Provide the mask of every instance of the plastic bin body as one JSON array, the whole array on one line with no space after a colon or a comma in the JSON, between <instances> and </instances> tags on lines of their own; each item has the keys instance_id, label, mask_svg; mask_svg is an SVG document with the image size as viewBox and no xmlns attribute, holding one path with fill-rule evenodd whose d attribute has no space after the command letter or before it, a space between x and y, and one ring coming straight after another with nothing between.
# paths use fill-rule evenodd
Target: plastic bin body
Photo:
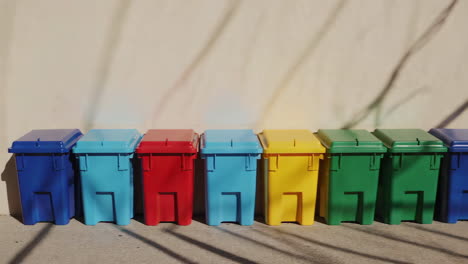
<instances>
[{"instance_id":1,"label":"plastic bin body","mask_svg":"<svg viewBox=\"0 0 468 264\"><path fill-rule=\"evenodd\" d=\"M131 129L93 129L79 140L73 150L79 160L84 217L84 221L86 225L95 225L101 221L115 222L119 225L128 225L133 215L133 171L132 160L134 149L140 140L141 136L137 130Z\"/></svg>"},{"instance_id":2,"label":"plastic bin body","mask_svg":"<svg viewBox=\"0 0 468 264\"><path fill-rule=\"evenodd\" d=\"M257 161L260 157L262 150L257 137L252 130L207 130L201 137L201 146L200 153L205 162L206 206L206 220L208 225L218 225L222 222L236 222L242 225L252 225L254 220L257 168Z\"/></svg>"},{"instance_id":3,"label":"plastic bin body","mask_svg":"<svg viewBox=\"0 0 468 264\"><path fill-rule=\"evenodd\" d=\"M19 187L22 207L23 223L27 225L32 225L38 222L53 222L58 225L64 225L69 223L70 218L75 215L75 180L74 159L71 159L70 151L76 142L83 134L77 129L53 129L49 130L33 130L13 143L12 147L8 151L15 154Z\"/></svg>"},{"instance_id":4,"label":"plastic bin body","mask_svg":"<svg viewBox=\"0 0 468 264\"><path fill-rule=\"evenodd\" d=\"M439 171L442 157L447 150L441 141L423 130L417 129L377 129L374 133L378 138L382 140L388 149L382 161L381 172L381 176L379 182L377 214L385 223L392 224L399 224L403 221L413 221L424 224L432 223L433 219Z\"/></svg>"},{"instance_id":5,"label":"plastic bin body","mask_svg":"<svg viewBox=\"0 0 468 264\"><path fill-rule=\"evenodd\" d=\"M149 130L144 136L136 150L136 152L141 162L143 170L143 192L145 224L150 225L157 225L160 221L169 222L176 222L180 225L188 225L192 222L193 206L194 168L194 159L196 158L198 150L198 136L193 130L185 129L177 130Z\"/></svg>"},{"instance_id":6,"label":"plastic bin body","mask_svg":"<svg viewBox=\"0 0 468 264\"><path fill-rule=\"evenodd\" d=\"M438 196L436 207L437 209L436 216L441 220L448 223L455 223L459 220L468 220L468 129L432 129L428 132L445 142L443 143L448 147L449 151L442 161L442 167L440 173Z\"/></svg>"},{"instance_id":7,"label":"plastic bin body","mask_svg":"<svg viewBox=\"0 0 468 264\"><path fill-rule=\"evenodd\" d=\"M325 218L328 225L338 225L344 221L350 221L357 222L364 225L372 224L374 219L380 164L382 157L386 150L382 142L366 130L345 129L321 130L318 131L317 135L327 150L323 164L320 170L319 187L320 216Z\"/></svg>"},{"instance_id":8,"label":"plastic bin body","mask_svg":"<svg viewBox=\"0 0 468 264\"><path fill-rule=\"evenodd\" d=\"M265 130L258 136L265 151L263 155L264 160L265 198L265 220L267 225L279 225L283 222L297 222L302 225L312 225L314 221L317 192L317 187L319 163L323 156L325 149L320 143L313 133L307 130Z\"/></svg>"}]
</instances>

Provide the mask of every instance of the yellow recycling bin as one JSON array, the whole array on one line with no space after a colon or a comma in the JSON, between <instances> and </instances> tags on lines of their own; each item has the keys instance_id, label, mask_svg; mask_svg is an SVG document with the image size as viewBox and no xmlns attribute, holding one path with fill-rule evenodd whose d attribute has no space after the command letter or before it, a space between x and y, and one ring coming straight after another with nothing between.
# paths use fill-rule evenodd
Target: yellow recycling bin
<instances>
[{"instance_id":1,"label":"yellow recycling bin","mask_svg":"<svg viewBox=\"0 0 468 264\"><path fill-rule=\"evenodd\" d=\"M323 159L324 148L314 134L308 130L265 130L258 136L265 151L263 155L264 160L265 186L265 216L266 224L271 225L279 225L283 222L297 222L302 225L312 225L314 221L315 209L317 192L318 172L320 159Z\"/></svg>"}]
</instances>

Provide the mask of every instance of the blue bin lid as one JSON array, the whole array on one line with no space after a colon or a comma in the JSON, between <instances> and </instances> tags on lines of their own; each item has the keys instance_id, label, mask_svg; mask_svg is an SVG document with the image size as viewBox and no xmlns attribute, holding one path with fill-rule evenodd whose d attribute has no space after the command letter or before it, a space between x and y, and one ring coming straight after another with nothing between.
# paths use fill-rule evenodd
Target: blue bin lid
<instances>
[{"instance_id":1,"label":"blue bin lid","mask_svg":"<svg viewBox=\"0 0 468 264\"><path fill-rule=\"evenodd\" d=\"M263 150L256 135L253 131L254 130L246 129L244 130L208 130L202 135L201 140L201 154L259 154L263 152Z\"/></svg>"},{"instance_id":2,"label":"blue bin lid","mask_svg":"<svg viewBox=\"0 0 468 264\"><path fill-rule=\"evenodd\" d=\"M445 129L435 128L437 129L432 129L428 132L443 141L446 146L448 147L450 152L468 152L468 129Z\"/></svg>"},{"instance_id":3,"label":"blue bin lid","mask_svg":"<svg viewBox=\"0 0 468 264\"><path fill-rule=\"evenodd\" d=\"M73 150L74 153L132 153L135 149L141 138L141 134L135 129L92 129L79 140Z\"/></svg>"},{"instance_id":4,"label":"blue bin lid","mask_svg":"<svg viewBox=\"0 0 468 264\"><path fill-rule=\"evenodd\" d=\"M82 135L81 131L77 129L42 129L40 130L33 130L17 140L13 142L12 147L8 149L8 153L68 153Z\"/></svg>"}]
</instances>

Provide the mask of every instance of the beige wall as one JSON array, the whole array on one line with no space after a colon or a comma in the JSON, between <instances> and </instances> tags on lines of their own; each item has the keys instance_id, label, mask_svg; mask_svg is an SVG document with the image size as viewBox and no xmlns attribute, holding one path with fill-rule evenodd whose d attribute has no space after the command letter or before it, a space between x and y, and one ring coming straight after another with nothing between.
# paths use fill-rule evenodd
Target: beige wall
<instances>
[{"instance_id":1,"label":"beige wall","mask_svg":"<svg viewBox=\"0 0 468 264\"><path fill-rule=\"evenodd\" d=\"M69 0L0 0L0 168L3 173L0 185L0 214L6 214L18 206L11 193L8 203L5 180L14 189L14 167L5 165L11 156L5 152L11 142L33 128L79 128L85 131L90 128L137 128L143 132L149 128L193 128L200 132L208 128L253 128L259 131L264 128L340 128L375 97L385 84L393 68L406 50L449 2L440 0L399 1L385 0L312 1L306 0L223 1L217 0L193 1L173 0L121 1ZM372 113L358 126L364 128L385 127L406 128L411 127L430 128L442 120L468 97L468 1L461 0L438 34L409 61L380 108L379 114ZM468 114L464 113L449 126L456 128L468 127Z\"/></svg>"}]
</instances>

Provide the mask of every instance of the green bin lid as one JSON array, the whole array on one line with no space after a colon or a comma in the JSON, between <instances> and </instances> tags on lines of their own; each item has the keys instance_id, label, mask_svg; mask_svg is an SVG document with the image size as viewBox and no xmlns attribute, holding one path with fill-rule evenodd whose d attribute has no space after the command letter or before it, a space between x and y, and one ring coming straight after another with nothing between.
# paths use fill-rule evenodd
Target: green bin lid
<instances>
[{"instance_id":1,"label":"green bin lid","mask_svg":"<svg viewBox=\"0 0 468 264\"><path fill-rule=\"evenodd\" d=\"M399 153L406 152L446 152L447 150L442 141L433 136L425 131L421 129L377 129L372 133L385 143L385 145L389 148L388 152L395 152Z\"/></svg>"},{"instance_id":2,"label":"green bin lid","mask_svg":"<svg viewBox=\"0 0 468 264\"><path fill-rule=\"evenodd\" d=\"M327 153L383 153L387 151L386 147L383 144L379 139L366 130L358 129L319 129L317 133L318 137L322 143L327 149Z\"/></svg>"}]
</instances>

